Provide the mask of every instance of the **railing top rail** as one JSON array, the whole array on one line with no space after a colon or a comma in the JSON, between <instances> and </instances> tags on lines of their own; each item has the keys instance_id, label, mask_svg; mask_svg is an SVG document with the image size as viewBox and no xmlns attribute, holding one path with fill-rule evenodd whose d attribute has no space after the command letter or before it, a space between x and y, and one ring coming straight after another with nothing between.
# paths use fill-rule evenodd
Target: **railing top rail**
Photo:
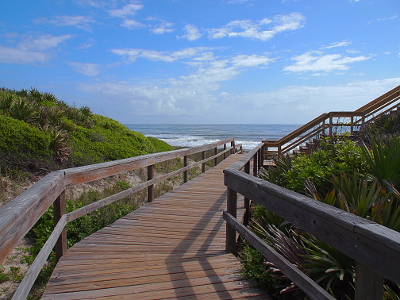
<instances>
[{"instance_id":1,"label":"railing top rail","mask_svg":"<svg viewBox=\"0 0 400 300\"><path fill-rule=\"evenodd\" d=\"M368 113L372 111L386 103L389 100L400 96L400 85L371 101L365 105L354 111L358 112L367 113Z\"/></svg>"},{"instance_id":2,"label":"railing top rail","mask_svg":"<svg viewBox=\"0 0 400 300\"><path fill-rule=\"evenodd\" d=\"M284 144L300 135L305 132L329 118L329 114L328 113L324 113L319 116L306 124L297 129L285 136L279 140L279 144Z\"/></svg>"}]
</instances>

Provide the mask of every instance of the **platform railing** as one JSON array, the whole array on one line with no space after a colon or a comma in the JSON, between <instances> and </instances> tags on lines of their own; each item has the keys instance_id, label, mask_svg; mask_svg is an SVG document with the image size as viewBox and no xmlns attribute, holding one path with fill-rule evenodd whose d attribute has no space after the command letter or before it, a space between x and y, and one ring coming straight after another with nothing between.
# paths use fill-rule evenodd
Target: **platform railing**
<instances>
[{"instance_id":1,"label":"platform railing","mask_svg":"<svg viewBox=\"0 0 400 300\"><path fill-rule=\"evenodd\" d=\"M365 105L354 111L331 112L322 114L289 134L276 141L264 140L265 157L270 158L279 155L289 154L294 150L306 145L307 143L312 144L322 137L340 135L346 133L352 135L366 124L373 121L380 116L395 110L400 106L400 85L382 95Z\"/></svg>"},{"instance_id":2,"label":"platform railing","mask_svg":"<svg viewBox=\"0 0 400 300\"><path fill-rule=\"evenodd\" d=\"M249 164L264 146L263 142L260 145L242 157L236 162L224 170L224 181L227 188L227 210L223 215L227 223L226 232L226 251L236 253L237 232L252 245L289 278L312 299L334 299L331 295L278 253L265 242L258 237L237 219L237 200L239 194L271 211L297 227L313 235L317 238L335 248L356 261L356 300L383 300L383 277L400 285L400 272L398 268L400 264L400 233L368 220L284 188L259 178L249 172Z\"/></svg>"},{"instance_id":3,"label":"platform railing","mask_svg":"<svg viewBox=\"0 0 400 300\"><path fill-rule=\"evenodd\" d=\"M0 264L4 261L16 246L52 204L54 203L54 210L55 228L27 272L12 299L18 300L25 299L43 266L54 248L56 253L57 260L67 252L67 245L66 224L95 210L124 198L139 191L147 188L148 203L154 200L153 185L169 178L183 173L183 182L188 181L188 171L193 168L201 166L202 172L206 171L206 163L211 161L215 165L221 160L238 151L242 151L242 145L236 145L233 137L225 140L202 146L152 154L80 167L51 172L19 196L0 208ZM147 168L148 174L148 180L128 189L90 204L66 214L65 197L65 189L69 186L81 184L104 178L125 172L142 168ZM154 177L154 168L155 164L181 157L183 161L183 167L170 173ZM201 153L202 159L189 164L188 156Z\"/></svg>"}]
</instances>

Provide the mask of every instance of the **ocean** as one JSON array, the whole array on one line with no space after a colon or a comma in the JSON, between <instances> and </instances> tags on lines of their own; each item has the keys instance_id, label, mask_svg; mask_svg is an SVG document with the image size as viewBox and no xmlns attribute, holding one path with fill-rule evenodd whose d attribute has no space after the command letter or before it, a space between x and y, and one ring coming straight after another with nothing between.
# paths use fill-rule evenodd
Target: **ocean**
<instances>
[{"instance_id":1,"label":"ocean","mask_svg":"<svg viewBox=\"0 0 400 300\"><path fill-rule=\"evenodd\" d=\"M273 140L277 140L290 133L302 125L284 124L264 124L260 125L252 124L241 125L229 124L208 125L180 124L167 125L151 124L124 124L127 128L141 133L147 136L155 137L164 141L173 146L180 147L193 147L211 143L233 137L237 144L243 144L243 149L247 151L252 149L264 139Z\"/></svg>"}]
</instances>

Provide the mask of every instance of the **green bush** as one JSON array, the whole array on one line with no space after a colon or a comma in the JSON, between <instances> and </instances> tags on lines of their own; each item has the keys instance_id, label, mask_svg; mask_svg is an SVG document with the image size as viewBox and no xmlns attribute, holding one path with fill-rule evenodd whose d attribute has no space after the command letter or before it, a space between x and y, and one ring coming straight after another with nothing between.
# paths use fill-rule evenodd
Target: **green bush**
<instances>
[{"instance_id":1,"label":"green bush","mask_svg":"<svg viewBox=\"0 0 400 300\"><path fill-rule=\"evenodd\" d=\"M300 193L305 193L306 184L306 180L310 180L321 190L331 190L333 187L331 180L333 177L345 173L364 172L366 167L365 161L362 157L362 149L353 142L347 139L343 140L335 140L327 139L321 142L321 148L309 155L300 155L290 158L280 158L276 160L277 169L273 169L268 172L264 172L262 178Z\"/></svg>"},{"instance_id":2,"label":"green bush","mask_svg":"<svg viewBox=\"0 0 400 300\"><path fill-rule=\"evenodd\" d=\"M72 155L71 159L74 165L84 165L125 158L152 153L156 151L155 147L143 134L136 132L130 130L123 125L116 121L106 117L94 114L93 118L95 125L91 128L85 128L80 126L76 126L76 130L70 134L71 140Z\"/></svg>"},{"instance_id":3,"label":"green bush","mask_svg":"<svg viewBox=\"0 0 400 300\"><path fill-rule=\"evenodd\" d=\"M0 156L4 158L12 156L19 160L28 159L26 158L44 160L52 157L52 152L49 147L50 147L51 140L49 135L38 129L33 127L26 123L6 116L0 115Z\"/></svg>"},{"instance_id":4,"label":"green bush","mask_svg":"<svg viewBox=\"0 0 400 300\"><path fill-rule=\"evenodd\" d=\"M173 147L167 143L163 141L153 137L147 137L147 138L151 143L153 146L155 150L155 152L160 152L169 151L173 150Z\"/></svg>"}]
</instances>

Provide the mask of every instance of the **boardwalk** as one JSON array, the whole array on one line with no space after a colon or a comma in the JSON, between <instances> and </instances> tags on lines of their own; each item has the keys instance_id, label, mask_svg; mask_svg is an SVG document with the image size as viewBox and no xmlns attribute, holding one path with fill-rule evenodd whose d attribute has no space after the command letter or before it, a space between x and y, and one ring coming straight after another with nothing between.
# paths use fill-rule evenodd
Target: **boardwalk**
<instances>
[{"instance_id":1,"label":"boardwalk","mask_svg":"<svg viewBox=\"0 0 400 300\"><path fill-rule=\"evenodd\" d=\"M86 238L68 250L68 254L61 259L52 276L42 299L217 299L269 299L269 297L239 278L240 263L233 255L225 252L225 225L221 215L226 206L226 188L223 182L223 169L239 158L239 154L231 156L219 165L176 189L164 195L153 202L144 206L109 226Z\"/></svg>"}]
</instances>

